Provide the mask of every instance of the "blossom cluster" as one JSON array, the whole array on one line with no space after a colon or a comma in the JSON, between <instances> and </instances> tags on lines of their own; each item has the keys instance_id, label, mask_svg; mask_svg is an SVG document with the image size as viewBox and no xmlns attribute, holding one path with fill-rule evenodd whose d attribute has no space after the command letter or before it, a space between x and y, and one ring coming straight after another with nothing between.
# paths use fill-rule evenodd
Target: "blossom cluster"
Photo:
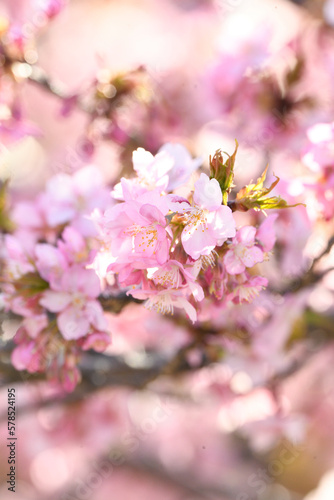
<instances>
[{"instance_id":1,"label":"blossom cluster","mask_svg":"<svg viewBox=\"0 0 334 500\"><path fill-rule=\"evenodd\" d=\"M93 209L97 210L105 207L110 196L104 185L98 169L92 166L87 166L73 175L59 174L50 179L44 191L32 201L21 201L14 205L11 215L16 228L13 233L4 235L4 246L2 257L4 268L3 299L6 309L24 318L14 338L17 345L12 354L13 365L19 370L26 370L31 373L48 371L50 377L61 382L66 390L72 390L80 379L80 373L77 366L80 350L94 349L98 351L104 350L110 342L107 321L101 306L97 299L101 292L100 281L94 270L88 268L96 255L97 247L94 238L96 231L94 225L88 217Z\"/></svg>"},{"instance_id":2,"label":"blossom cluster","mask_svg":"<svg viewBox=\"0 0 334 500\"><path fill-rule=\"evenodd\" d=\"M333 150L334 132L334 123L318 123L307 130L308 143L302 154L302 161L312 173L312 178L309 177L304 180L304 185L313 195L314 203L317 213L328 221L334 216L334 154Z\"/></svg>"},{"instance_id":3,"label":"blossom cluster","mask_svg":"<svg viewBox=\"0 0 334 500\"><path fill-rule=\"evenodd\" d=\"M235 153L224 163L220 151L214 157L210 176L199 170L203 159L192 157L183 144L167 143L154 155L140 147L133 154L134 177L122 180L112 188L111 196L97 167L89 165L77 170L72 176L62 173L56 175L47 182L46 189L33 200L15 202L9 212L15 230L5 235L2 261L4 269L3 299L6 309L24 318L13 340L17 345L12 354L13 365L18 369L30 372L48 371L54 379L60 378L66 390L72 390L81 377L77 365L81 350L89 349L104 350L110 342L107 320L99 299L101 295L126 293L136 299L145 300L145 307L164 314L173 314L175 309L183 310L194 323L203 301L220 302L222 307L230 302L238 303L251 301L267 284L267 280L253 271L254 266L262 262L276 243L273 223L277 215L271 215L257 229L249 225L238 228L231 208L228 204L228 196L232 188ZM247 204L263 205L263 187L256 191L255 186L262 186L263 175L257 183L244 188L238 202L245 209ZM179 188L190 193L187 197L177 194ZM189 190L191 177L196 178L193 190ZM253 196L247 202L246 192ZM277 199L277 207L283 200Z\"/></svg>"},{"instance_id":4,"label":"blossom cluster","mask_svg":"<svg viewBox=\"0 0 334 500\"><path fill-rule=\"evenodd\" d=\"M258 230L251 226L245 226L237 230L232 210L223 200L224 191L217 179L201 172L194 185L194 189L187 198L172 192L187 183L201 162L200 158L194 160L182 145L169 143L163 146L155 156L141 148L133 153L133 162L136 175L132 180L123 178L113 191L114 198L122 201L107 210L102 217L97 218L106 253L112 257L106 272L114 273L120 286L129 288L127 293L138 299L146 300L146 307L164 313L173 313L175 308L183 309L191 320L195 323L200 303L206 297L242 302L252 300L267 283L265 278L252 274L248 270L264 260L265 256L273 247L275 240L273 225L276 215L269 217ZM228 168L221 164L221 170Z\"/></svg>"},{"instance_id":5,"label":"blossom cluster","mask_svg":"<svg viewBox=\"0 0 334 500\"><path fill-rule=\"evenodd\" d=\"M27 3L22 2L19 7L10 2L2 7L9 9L8 16L0 12L0 82L2 91L0 99L0 139L4 144L9 144L26 136L40 136L41 132L38 127L27 119L24 115L21 93L19 89L22 83L33 74L30 64L37 62L38 56L36 49L36 38L49 22L60 13L66 4L68 0L43 0ZM22 8L25 12L25 19L18 13Z\"/></svg>"}]
</instances>

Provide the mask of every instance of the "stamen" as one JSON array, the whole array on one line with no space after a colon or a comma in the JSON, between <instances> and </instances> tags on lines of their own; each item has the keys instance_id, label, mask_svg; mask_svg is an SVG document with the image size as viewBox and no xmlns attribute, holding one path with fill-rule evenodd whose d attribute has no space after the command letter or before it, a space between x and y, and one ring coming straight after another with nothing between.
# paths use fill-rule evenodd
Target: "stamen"
<instances>
[{"instance_id":1,"label":"stamen","mask_svg":"<svg viewBox=\"0 0 334 500\"><path fill-rule=\"evenodd\" d=\"M216 259L218 256L217 252L214 250L213 249L209 255L208 255L201 256L201 259L202 269L205 269L209 267L214 267L216 263Z\"/></svg>"}]
</instances>

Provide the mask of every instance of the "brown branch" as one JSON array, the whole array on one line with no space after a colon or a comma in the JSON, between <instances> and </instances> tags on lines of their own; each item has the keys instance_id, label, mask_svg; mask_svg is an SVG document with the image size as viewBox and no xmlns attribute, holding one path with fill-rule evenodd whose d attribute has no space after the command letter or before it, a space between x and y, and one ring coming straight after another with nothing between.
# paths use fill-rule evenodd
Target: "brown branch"
<instances>
[{"instance_id":1,"label":"brown branch","mask_svg":"<svg viewBox=\"0 0 334 500\"><path fill-rule=\"evenodd\" d=\"M147 456L141 457L132 457L118 449L111 449L110 453L104 455L98 460L94 470L102 469L109 466L109 477L105 481L112 481L113 475L120 469L126 470L145 476L149 479L178 491L182 496L182 498L191 498L195 500L209 499L222 500L234 500L238 497L238 492L235 488L222 484L221 478L217 481L217 485L205 483L189 475L189 473L179 473L169 471L157 462L156 458ZM76 493L77 483L73 481L61 495L61 498L74 497ZM255 500L255 497L249 496L249 500ZM81 480L84 482L85 478Z\"/></svg>"},{"instance_id":2,"label":"brown branch","mask_svg":"<svg viewBox=\"0 0 334 500\"><path fill-rule=\"evenodd\" d=\"M285 0L289 3L292 3L298 7L302 8L306 11L312 16L323 19L323 8L326 0Z\"/></svg>"},{"instance_id":3,"label":"brown branch","mask_svg":"<svg viewBox=\"0 0 334 500\"><path fill-rule=\"evenodd\" d=\"M52 406L56 404L71 404L82 400L95 391L109 387L128 387L139 390L143 389L151 382L163 375L173 377L194 371L211 364L212 360L205 356L204 351L200 366L192 367L187 360L187 355L190 350L199 345L200 340L196 339L180 349L170 358L163 357L156 352L148 354L141 367L131 366L124 358L117 356L110 356L92 351L85 353L80 363L79 367L82 373L82 382L72 394L60 395L58 399L54 397L27 404L19 408L19 413L22 414L36 411L38 409ZM316 344L314 349L306 348L297 359L293 359L289 365L266 380L252 388L250 392L256 388L265 386L277 389L277 385L293 375L305 366L308 361L318 352ZM10 364L8 357L7 361L0 361L0 373L7 372L7 377L4 381L8 384L22 383L28 380L35 382L44 380L43 374L35 374L31 375L16 371ZM325 342L333 342L334 332L330 331L326 337ZM6 418L6 413L0 416L0 421ZM5 352L10 353L10 345Z\"/></svg>"},{"instance_id":4,"label":"brown branch","mask_svg":"<svg viewBox=\"0 0 334 500\"><path fill-rule=\"evenodd\" d=\"M193 344L182 348L171 358L162 357L159 353L153 353L147 354L142 366L135 367L130 365L126 360L119 356L110 356L93 351L85 352L79 364L79 368L82 374L82 382L73 393L59 396L59 399L52 398L39 401L35 403L26 405L19 408L19 414L27 413L43 407L47 407L56 404L65 404L79 401L95 391L108 387L128 387L136 389L142 389L159 376L165 373L172 376L192 371L198 368L190 366L185 356ZM13 345L9 343L1 350L0 369L2 385L12 385L29 381L37 383L46 379L42 374L30 374L16 370L10 363L10 355ZM6 418L6 414L0 415L0 421Z\"/></svg>"},{"instance_id":5,"label":"brown branch","mask_svg":"<svg viewBox=\"0 0 334 500\"><path fill-rule=\"evenodd\" d=\"M64 85L58 82L53 81L42 68L37 65L28 63L23 60L14 58L9 54L4 45L3 46L0 41L0 48L4 59L3 64L7 71L14 80L15 81L19 81L22 77L21 75L17 75L17 71L15 69L15 65L24 65L26 68L26 76L23 77L29 82L37 86L51 95L65 102L75 101L77 108L89 114L94 114L94 109L88 106L78 99L76 94L71 93L66 90Z\"/></svg>"},{"instance_id":6,"label":"brown branch","mask_svg":"<svg viewBox=\"0 0 334 500\"><path fill-rule=\"evenodd\" d=\"M306 273L305 273L300 277L290 281L290 282L277 290L269 289L270 292L278 294L283 295L290 293L295 293L299 291L304 288L314 285L322 280L325 275L330 272L334 270L333 266L320 272L316 272L315 269L317 265L323 257L329 254L334 245L334 237L331 237L326 247L322 253L314 259L311 266Z\"/></svg>"},{"instance_id":7,"label":"brown branch","mask_svg":"<svg viewBox=\"0 0 334 500\"><path fill-rule=\"evenodd\" d=\"M126 295L126 293L121 293L117 295L112 295L106 296L100 294L99 301L104 311L113 313L118 314L122 311L124 307L131 303L141 304L145 301L136 299L130 295Z\"/></svg>"},{"instance_id":8,"label":"brown branch","mask_svg":"<svg viewBox=\"0 0 334 500\"><path fill-rule=\"evenodd\" d=\"M313 270L315 266L325 255L329 254L331 250L334 245L334 236L330 238L326 247L321 254L314 259L311 267L310 270Z\"/></svg>"},{"instance_id":9,"label":"brown branch","mask_svg":"<svg viewBox=\"0 0 334 500\"><path fill-rule=\"evenodd\" d=\"M139 459L127 459L125 466L137 472L151 476L167 484L168 485L176 487L188 494L195 495L191 498L208 499L235 500L239 492L231 487L220 484L215 485L202 483L198 479L184 473L182 474L172 473L165 468L164 468L155 460L150 460L142 457Z\"/></svg>"},{"instance_id":10,"label":"brown branch","mask_svg":"<svg viewBox=\"0 0 334 500\"><path fill-rule=\"evenodd\" d=\"M63 100L69 100L74 96L64 91L66 90L60 83L56 83L51 80L43 69L37 66L33 65L29 65L31 73L27 78L27 80L35 84L40 87L47 92Z\"/></svg>"},{"instance_id":11,"label":"brown branch","mask_svg":"<svg viewBox=\"0 0 334 500\"><path fill-rule=\"evenodd\" d=\"M273 291L278 294L283 295L290 293L295 293L303 289L316 284L320 282L324 277L328 273L334 270L334 268L332 267L318 273L314 273L311 269L301 277L291 281L289 284L278 290Z\"/></svg>"}]
</instances>

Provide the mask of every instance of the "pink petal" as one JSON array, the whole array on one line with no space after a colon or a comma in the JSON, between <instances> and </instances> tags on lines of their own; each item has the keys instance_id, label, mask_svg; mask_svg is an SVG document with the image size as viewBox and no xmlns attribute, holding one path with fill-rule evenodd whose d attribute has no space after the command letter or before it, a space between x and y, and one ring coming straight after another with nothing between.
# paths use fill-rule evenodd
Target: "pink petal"
<instances>
[{"instance_id":1,"label":"pink petal","mask_svg":"<svg viewBox=\"0 0 334 500\"><path fill-rule=\"evenodd\" d=\"M44 314L40 314L42 315L37 315L30 318L25 318L22 323L26 331L31 338L36 338L39 333L48 325L48 320L46 315Z\"/></svg>"},{"instance_id":2,"label":"pink petal","mask_svg":"<svg viewBox=\"0 0 334 500\"><path fill-rule=\"evenodd\" d=\"M225 255L223 260L227 271L228 271L228 273L233 275L242 273L245 269L245 266L241 261L235 254L233 250L231 248Z\"/></svg>"},{"instance_id":3,"label":"pink petal","mask_svg":"<svg viewBox=\"0 0 334 500\"><path fill-rule=\"evenodd\" d=\"M192 282L188 282L189 289L190 289L192 294L196 301L202 301L204 298L204 293L203 289L198 283Z\"/></svg>"},{"instance_id":4,"label":"pink petal","mask_svg":"<svg viewBox=\"0 0 334 500\"><path fill-rule=\"evenodd\" d=\"M236 233L235 225L235 221L233 217L231 209L225 205L221 205L217 210L213 211L208 214L207 218L209 233L217 240L216 245L220 246L225 242L227 238L234 237Z\"/></svg>"},{"instance_id":5,"label":"pink petal","mask_svg":"<svg viewBox=\"0 0 334 500\"><path fill-rule=\"evenodd\" d=\"M143 148L137 148L137 150L133 151L132 155L132 159L133 167L137 174L142 174L142 173L147 171L148 166L154 161L154 156L148 151L147 151Z\"/></svg>"},{"instance_id":6,"label":"pink petal","mask_svg":"<svg viewBox=\"0 0 334 500\"><path fill-rule=\"evenodd\" d=\"M168 260L169 250L169 243L166 237L165 239L159 242L157 247L155 256L158 264L162 265Z\"/></svg>"},{"instance_id":7,"label":"pink petal","mask_svg":"<svg viewBox=\"0 0 334 500\"><path fill-rule=\"evenodd\" d=\"M130 295L137 299L142 300L147 299L148 295L148 293L147 292L140 289L130 289L132 290L128 290L126 294L129 295Z\"/></svg>"},{"instance_id":8,"label":"pink petal","mask_svg":"<svg viewBox=\"0 0 334 500\"><path fill-rule=\"evenodd\" d=\"M176 306L184 309L190 320L191 320L194 324L197 319L197 313L195 308L184 298L181 297L177 299L177 301L175 303Z\"/></svg>"},{"instance_id":9,"label":"pink petal","mask_svg":"<svg viewBox=\"0 0 334 500\"><path fill-rule=\"evenodd\" d=\"M257 287L261 289L267 286L268 284L268 279L264 277L260 276L253 276L249 278L249 282L250 286L255 287Z\"/></svg>"},{"instance_id":10,"label":"pink petal","mask_svg":"<svg viewBox=\"0 0 334 500\"><path fill-rule=\"evenodd\" d=\"M142 205L148 204L153 205L164 215L168 214L169 208L169 204L170 200L168 195L164 196L161 195L161 190L162 189L158 188L151 191L144 193L138 197L137 201Z\"/></svg>"},{"instance_id":11,"label":"pink petal","mask_svg":"<svg viewBox=\"0 0 334 500\"><path fill-rule=\"evenodd\" d=\"M255 228L251 226L244 226L240 229L239 229L235 238L238 243L242 243L244 246L248 246L253 245L255 240L256 228Z\"/></svg>"},{"instance_id":12,"label":"pink petal","mask_svg":"<svg viewBox=\"0 0 334 500\"><path fill-rule=\"evenodd\" d=\"M222 203L222 194L221 189L217 180L215 179L210 179L205 173L201 173L200 177L195 184L194 200L195 204L201 207L209 210L213 210L218 208Z\"/></svg>"},{"instance_id":13,"label":"pink petal","mask_svg":"<svg viewBox=\"0 0 334 500\"><path fill-rule=\"evenodd\" d=\"M51 245L47 244L37 244L35 248L36 258L36 265L39 272L43 279L51 283L51 286L58 289L60 278L68 266L67 262L64 256L59 249Z\"/></svg>"},{"instance_id":14,"label":"pink petal","mask_svg":"<svg viewBox=\"0 0 334 500\"><path fill-rule=\"evenodd\" d=\"M141 215L151 223L154 222L158 222L161 226L165 227L166 225L166 220L162 213L154 206L149 204L146 204L142 205L139 211Z\"/></svg>"},{"instance_id":15,"label":"pink petal","mask_svg":"<svg viewBox=\"0 0 334 500\"><path fill-rule=\"evenodd\" d=\"M64 247L68 250L72 250L73 253L77 253L82 251L85 247L86 246L84 238L82 236L77 230L70 226L67 226L64 230L62 234L62 238L67 246L64 246L64 244L61 240L58 244L62 244L64 249Z\"/></svg>"},{"instance_id":16,"label":"pink petal","mask_svg":"<svg viewBox=\"0 0 334 500\"><path fill-rule=\"evenodd\" d=\"M256 234L256 238L260 243L262 247L264 252L270 252L274 246L276 240L276 236L274 227L274 223L278 216L278 214L271 214L260 226Z\"/></svg>"},{"instance_id":17,"label":"pink petal","mask_svg":"<svg viewBox=\"0 0 334 500\"><path fill-rule=\"evenodd\" d=\"M100 294L101 290L101 286L100 281L97 275L94 270L87 269L83 278L83 281L79 291L81 291L89 297L91 298L95 298Z\"/></svg>"},{"instance_id":18,"label":"pink petal","mask_svg":"<svg viewBox=\"0 0 334 500\"><path fill-rule=\"evenodd\" d=\"M94 326L97 330L102 331L106 330L108 328L108 324L106 319L104 315L103 309L100 303L96 301L89 301L85 307L84 315L88 320L90 324Z\"/></svg>"},{"instance_id":19,"label":"pink petal","mask_svg":"<svg viewBox=\"0 0 334 500\"><path fill-rule=\"evenodd\" d=\"M52 312L59 312L66 308L70 304L72 300L71 294L64 292L56 292L48 290L43 293L43 295L39 302L41 305L47 309Z\"/></svg>"},{"instance_id":20,"label":"pink petal","mask_svg":"<svg viewBox=\"0 0 334 500\"><path fill-rule=\"evenodd\" d=\"M181 236L181 240L185 251L189 255L196 261L201 255L209 255L216 245L216 239L210 233L203 224L199 224L195 225L188 224L184 229Z\"/></svg>"},{"instance_id":21,"label":"pink petal","mask_svg":"<svg viewBox=\"0 0 334 500\"><path fill-rule=\"evenodd\" d=\"M85 269L79 265L75 265L68 269L67 273L63 276L62 283L63 289L71 293L79 291L91 298L94 298L98 296L101 290L100 285L100 281L94 270L90 269Z\"/></svg>"},{"instance_id":22,"label":"pink petal","mask_svg":"<svg viewBox=\"0 0 334 500\"><path fill-rule=\"evenodd\" d=\"M57 318L57 322L59 329L63 336L67 340L72 340L77 339L86 335L90 330L90 324L88 319L82 314L82 310L74 307L69 307L59 314Z\"/></svg>"},{"instance_id":23,"label":"pink petal","mask_svg":"<svg viewBox=\"0 0 334 500\"><path fill-rule=\"evenodd\" d=\"M42 218L38 210L37 206L30 202L19 202L13 209L12 218L15 223L20 226L27 226L31 228L40 228L43 224Z\"/></svg>"},{"instance_id":24,"label":"pink petal","mask_svg":"<svg viewBox=\"0 0 334 500\"><path fill-rule=\"evenodd\" d=\"M200 158L193 159L188 151L182 144L176 143L165 143L159 150L159 152L163 151L169 154L169 156L173 158L173 167L168 173L169 180L168 187L168 191L172 191L177 187L187 182L192 172L200 166L203 160Z\"/></svg>"},{"instance_id":25,"label":"pink petal","mask_svg":"<svg viewBox=\"0 0 334 500\"><path fill-rule=\"evenodd\" d=\"M27 368L33 356L34 342L32 341L27 344L22 344L16 347L13 351L11 355L11 361L14 367L18 370L23 370Z\"/></svg>"},{"instance_id":26,"label":"pink petal","mask_svg":"<svg viewBox=\"0 0 334 500\"><path fill-rule=\"evenodd\" d=\"M63 387L65 391L69 393L73 391L81 379L81 374L78 368L76 367L68 368L65 366L62 373L62 387Z\"/></svg>"},{"instance_id":27,"label":"pink petal","mask_svg":"<svg viewBox=\"0 0 334 500\"><path fill-rule=\"evenodd\" d=\"M261 249L258 247L254 246L250 248L245 248L243 255L240 258L243 263L246 267L251 267L255 265L255 264L263 261L263 253Z\"/></svg>"},{"instance_id":28,"label":"pink petal","mask_svg":"<svg viewBox=\"0 0 334 500\"><path fill-rule=\"evenodd\" d=\"M173 166L174 162L173 158L165 152L161 152L163 151L157 153L154 159L154 162L151 163L146 171L146 175L150 178L158 183L162 186L166 187L168 183L169 178L166 174L170 171ZM161 184L161 180L164 178L165 182Z\"/></svg>"},{"instance_id":29,"label":"pink petal","mask_svg":"<svg viewBox=\"0 0 334 500\"><path fill-rule=\"evenodd\" d=\"M142 148L138 148L132 155L134 170L141 176L152 179L153 183L160 179L172 168L173 164L173 159L165 152L159 152L155 157L149 152ZM167 180L168 183L168 177Z\"/></svg>"},{"instance_id":30,"label":"pink petal","mask_svg":"<svg viewBox=\"0 0 334 500\"><path fill-rule=\"evenodd\" d=\"M93 349L98 352L102 352L110 345L111 341L110 335L104 332L97 332L87 336L84 340L83 344L81 345L82 349L85 350Z\"/></svg>"}]
</instances>

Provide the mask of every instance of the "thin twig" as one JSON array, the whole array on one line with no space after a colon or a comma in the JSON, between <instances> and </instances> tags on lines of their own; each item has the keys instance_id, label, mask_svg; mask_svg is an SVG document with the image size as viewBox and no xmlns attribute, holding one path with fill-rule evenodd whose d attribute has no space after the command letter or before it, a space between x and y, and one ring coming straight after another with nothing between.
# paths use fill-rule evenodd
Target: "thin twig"
<instances>
[{"instance_id":1,"label":"thin twig","mask_svg":"<svg viewBox=\"0 0 334 500\"><path fill-rule=\"evenodd\" d=\"M321 254L314 259L311 266L308 271L298 278L290 281L288 284L277 290L270 290L271 292L276 293L282 295L289 293L295 293L301 290L317 283L321 281L325 275L334 270L334 267L328 268L320 272L315 272L315 268L322 258L329 254L334 245L334 237L331 237L326 247Z\"/></svg>"}]
</instances>

